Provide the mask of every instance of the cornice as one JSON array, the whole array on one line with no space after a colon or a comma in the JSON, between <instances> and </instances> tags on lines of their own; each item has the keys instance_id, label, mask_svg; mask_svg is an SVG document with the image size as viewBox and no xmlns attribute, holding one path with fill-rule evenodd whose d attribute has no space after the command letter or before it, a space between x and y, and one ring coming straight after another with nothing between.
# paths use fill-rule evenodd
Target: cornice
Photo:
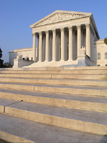
<instances>
[{"instance_id":1,"label":"cornice","mask_svg":"<svg viewBox=\"0 0 107 143\"><path fill-rule=\"evenodd\" d=\"M104 41L104 39L100 39L94 43L96 44L94 45L105 44Z\"/></svg>"},{"instance_id":2,"label":"cornice","mask_svg":"<svg viewBox=\"0 0 107 143\"><path fill-rule=\"evenodd\" d=\"M20 52L25 51L29 51L33 49L32 47L28 48L17 49L9 51L9 53Z\"/></svg>"}]
</instances>

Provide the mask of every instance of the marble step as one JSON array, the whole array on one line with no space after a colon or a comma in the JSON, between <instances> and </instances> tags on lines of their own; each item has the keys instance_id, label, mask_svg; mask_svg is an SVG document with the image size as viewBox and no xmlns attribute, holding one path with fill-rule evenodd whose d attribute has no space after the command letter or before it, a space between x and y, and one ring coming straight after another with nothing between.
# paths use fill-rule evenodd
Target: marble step
<instances>
[{"instance_id":1,"label":"marble step","mask_svg":"<svg viewBox=\"0 0 107 143\"><path fill-rule=\"evenodd\" d=\"M0 138L1 138L8 141L9 142L15 142L13 141L20 143L44 143L56 143L54 142L63 143L91 143L93 142L106 143L107 137L107 136L93 134L77 131L71 129L67 129L59 127L48 125L24 119L18 118L8 115L4 114L0 114Z\"/></svg>"},{"instance_id":2,"label":"marble step","mask_svg":"<svg viewBox=\"0 0 107 143\"><path fill-rule=\"evenodd\" d=\"M0 98L0 113L5 113L5 107L10 105L13 104L18 103L16 102L21 102L21 100L14 100L10 99Z\"/></svg>"},{"instance_id":3,"label":"marble step","mask_svg":"<svg viewBox=\"0 0 107 143\"><path fill-rule=\"evenodd\" d=\"M107 80L107 75L99 75L95 74L97 75L90 75L92 74L88 75L84 74L86 75L78 75L74 74L76 75L72 74L0 74L0 77L9 77L24 78L34 78L32 79L37 78L41 79L39 78L49 79L85 79L100 80Z\"/></svg>"},{"instance_id":4,"label":"marble step","mask_svg":"<svg viewBox=\"0 0 107 143\"><path fill-rule=\"evenodd\" d=\"M7 82L14 83L19 83L34 84L41 84L56 85L67 85L76 86L74 85L83 86L94 86L107 87L107 81L103 80L79 80L73 79L75 80L71 79L35 79L21 78L0 78L0 82L4 82L9 83Z\"/></svg>"},{"instance_id":5,"label":"marble step","mask_svg":"<svg viewBox=\"0 0 107 143\"><path fill-rule=\"evenodd\" d=\"M28 102L41 104L46 105L61 107L63 107L75 109L87 110L92 111L103 112L107 113L107 97L90 97L79 95L81 96L74 95L60 94L44 93L36 92L20 91L19 89L19 91L7 89L0 89L0 98L15 100L19 101L23 101ZM3 110L3 105L1 108L2 112Z\"/></svg>"},{"instance_id":6,"label":"marble step","mask_svg":"<svg viewBox=\"0 0 107 143\"><path fill-rule=\"evenodd\" d=\"M82 95L91 96L107 97L107 88L103 87L92 87L90 86L91 87L83 86L65 86L61 85L63 86L59 85L61 86L57 85L58 86L54 85L46 85L34 84L30 85L32 84L12 83L2 83L4 82L0 83L0 88L7 89L22 90L29 91L50 93L68 94Z\"/></svg>"},{"instance_id":7,"label":"marble step","mask_svg":"<svg viewBox=\"0 0 107 143\"><path fill-rule=\"evenodd\" d=\"M51 74L41 74L43 75L39 74L0 74L0 77L10 77L23 78L38 78L51 79L52 78ZM104 77L104 76L103 75L103 77Z\"/></svg>"},{"instance_id":8,"label":"marble step","mask_svg":"<svg viewBox=\"0 0 107 143\"><path fill-rule=\"evenodd\" d=\"M106 74L107 76L107 70L100 70L102 69L98 70L96 70L92 69L94 70L90 70L88 69L84 70L78 69L80 70L16 70L4 71L0 71L0 73L5 74L14 74L12 73L17 74L80 74L78 75L83 74L88 74L90 75L95 74L93 75L97 74L100 75L98 74L105 75Z\"/></svg>"},{"instance_id":9,"label":"marble step","mask_svg":"<svg viewBox=\"0 0 107 143\"><path fill-rule=\"evenodd\" d=\"M80 67L76 67L72 66L74 67L34 67L26 68L28 67L24 68L1 68L0 71L17 71L26 70L24 71L29 70L29 71L32 70L30 71L35 70L49 70L49 71L53 70L51 71L56 70L107 70L107 67L105 66L92 66Z\"/></svg>"},{"instance_id":10,"label":"marble step","mask_svg":"<svg viewBox=\"0 0 107 143\"><path fill-rule=\"evenodd\" d=\"M107 113L98 112L92 111L81 110L75 109L70 109L68 108L51 106L38 104L34 103L30 103L21 101L17 102L15 101L11 103L10 102L12 100L4 99L0 99L3 105L4 100L8 100L9 102L10 103L5 104L4 109L4 113L12 116L29 120L35 121L41 123L65 128L70 129L96 134L106 135L107 131Z\"/></svg>"}]
</instances>

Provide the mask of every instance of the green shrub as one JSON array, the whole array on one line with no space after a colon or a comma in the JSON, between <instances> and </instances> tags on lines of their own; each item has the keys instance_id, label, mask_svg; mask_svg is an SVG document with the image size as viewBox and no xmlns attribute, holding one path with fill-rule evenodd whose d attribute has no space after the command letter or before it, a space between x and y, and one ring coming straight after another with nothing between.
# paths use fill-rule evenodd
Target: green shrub
<instances>
[{"instance_id":1,"label":"green shrub","mask_svg":"<svg viewBox=\"0 0 107 143\"><path fill-rule=\"evenodd\" d=\"M104 41L105 44L107 44L107 38L105 38Z\"/></svg>"},{"instance_id":2,"label":"green shrub","mask_svg":"<svg viewBox=\"0 0 107 143\"><path fill-rule=\"evenodd\" d=\"M0 47L0 58L2 58L2 51Z\"/></svg>"}]
</instances>

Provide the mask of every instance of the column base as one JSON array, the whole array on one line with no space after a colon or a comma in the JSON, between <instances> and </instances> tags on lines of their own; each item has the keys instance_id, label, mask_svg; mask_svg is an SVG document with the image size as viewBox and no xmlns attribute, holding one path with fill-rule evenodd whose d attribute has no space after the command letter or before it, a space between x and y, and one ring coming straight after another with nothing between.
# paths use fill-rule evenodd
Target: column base
<instances>
[{"instance_id":1,"label":"column base","mask_svg":"<svg viewBox=\"0 0 107 143\"><path fill-rule=\"evenodd\" d=\"M60 62L66 62L64 60L60 60Z\"/></svg>"},{"instance_id":2,"label":"column base","mask_svg":"<svg viewBox=\"0 0 107 143\"><path fill-rule=\"evenodd\" d=\"M43 62L49 62L51 61L46 60Z\"/></svg>"},{"instance_id":3,"label":"column base","mask_svg":"<svg viewBox=\"0 0 107 143\"><path fill-rule=\"evenodd\" d=\"M38 61L40 63L44 61Z\"/></svg>"},{"instance_id":4,"label":"column base","mask_svg":"<svg viewBox=\"0 0 107 143\"><path fill-rule=\"evenodd\" d=\"M66 61L71 62L74 60L69 59Z\"/></svg>"},{"instance_id":5,"label":"column base","mask_svg":"<svg viewBox=\"0 0 107 143\"><path fill-rule=\"evenodd\" d=\"M53 62L57 62L54 60L50 61Z\"/></svg>"}]
</instances>

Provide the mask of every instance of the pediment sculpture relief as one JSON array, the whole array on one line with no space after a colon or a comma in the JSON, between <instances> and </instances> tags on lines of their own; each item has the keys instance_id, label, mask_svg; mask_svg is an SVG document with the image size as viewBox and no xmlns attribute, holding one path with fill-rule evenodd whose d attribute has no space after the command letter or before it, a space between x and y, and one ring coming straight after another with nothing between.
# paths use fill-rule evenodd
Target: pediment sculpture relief
<instances>
[{"instance_id":1,"label":"pediment sculpture relief","mask_svg":"<svg viewBox=\"0 0 107 143\"><path fill-rule=\"evenodd\" d=\"M69 14L65 13L60 13L56 14L48 18L37 24L35 25L37 26L41 26L42 25L54 23L63 21L72 19L79 18L85 16L82 14L71 14L67 13Z\"/></svg>"}]
</instances>

